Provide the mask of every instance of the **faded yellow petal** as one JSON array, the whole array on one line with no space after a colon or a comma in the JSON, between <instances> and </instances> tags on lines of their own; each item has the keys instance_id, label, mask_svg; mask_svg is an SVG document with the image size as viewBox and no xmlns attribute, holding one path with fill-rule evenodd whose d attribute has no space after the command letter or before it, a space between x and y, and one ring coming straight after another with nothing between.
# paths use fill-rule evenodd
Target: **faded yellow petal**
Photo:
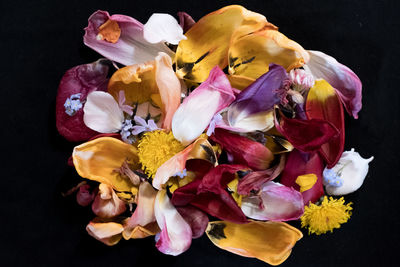
<instances>
[{"instance_id":1,"label":"faded yellow petal","mask_svg":"<svg viewBox=\"0 0 400 267\"><path fill-rule=\"evenodd\" d=\"M256 258L272 265L276 265L280 264L286 260L290 254L293 247L298 240L302 238L302 233L297 229L285 223L269 221L265 222L259 221L255 221L245 224L237 224L225 221L213 221L215 222L210 222L206 230L206 234L214 244L220 248L242 256Z\"/></svg>"},{"instance_id":2,"label":"faded yellow petal","mask_svg":"<svg viewBox=\"0 0 400 267\"><path fill-rule=\"evenodd\" d=\"M116 244L121 240L122 236L123 227L121 224L113 222L102 222L100 219L96 218L87 225L86 229L89 235L109 246L115 245Z\"/></svg>"},{"instance_id":3,"label":"faded yellow petal","mask_svg":"<svg viewBox=\"0 0 400 267\"><path fill-rule=\"evenodd\" d=\"M136 226L131 230L127 232L122 232L123 237L127 240L130 239L139 239L155 235L159 232L160 232L160 228L158 226L157 222L153 222L146 225L147 226L142 226L138 225Z\"/></svg>"},{"instance_id":4,"label":"faded yellow petal","mask_svg":"<svg viewBox=\"0 0 400 267\"><path fill-rule=\"evenodd\" d=\"M275 28L267 25L263 28L248 35L237 35L233 36L231 45L229 49L229 73L231 74L245 76L251 78L256 79L268 71L270 63L274 63L282 66L288 70L298 67L301 67L309 58L308 53L297 43L289 39Z\"/></svg>"},{"instance_id":5,"label":"faded yellow petal","mask_svg":"<svg viewBox=\"0 0 400 267\"><path fill-rule=\"evenodd\" d=\"M75 147L72 156L74 165L78 173L82 177L112 186L116 191L122 191L131 192L131 190L134 186L128 177L122 176L115 170L121 167L126 159L130 165L138 167L137 164L138 160L137 153L137 149L133 146L125 143L115 138L107 137L101 137Z\"/></svg>"},{"instance_id":6,"label":"faded yellow petal","mask_svg":"<svg viewBox=\"0 0 400 267\"><path fill-rule=\"evenodd\" d=\"M248 10L241 6L236 5L232 5L220 9L207 15L202 18L187 31L185 35L188 38L185 40L181 40L178 46L175 59L177 66L177 73L180 78L184 78L196 82L203 82L208 76L211 69L217 65L223 70L228 64L228 50L232 34L242 26L247 26L240 33L245 34L263 27L267 21L264 16Z\"/></svg>"}]
</instances>

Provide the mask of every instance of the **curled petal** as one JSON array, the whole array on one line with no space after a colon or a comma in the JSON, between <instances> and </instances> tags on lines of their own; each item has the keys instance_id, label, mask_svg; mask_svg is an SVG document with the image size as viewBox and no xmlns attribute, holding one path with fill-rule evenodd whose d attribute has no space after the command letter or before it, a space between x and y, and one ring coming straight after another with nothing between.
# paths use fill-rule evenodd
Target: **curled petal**
<instances>
[{"instance_id":1,"label":"curled petal","mask_svg":"<svg viewBox=\"0 0 400 267\"><path fill-rule=\"evenodd\" d=\"M300 218L304 212L303 198L300 192L297 191L290 187L286 187L281 184L270 181L264 184L259 195L255 196L244 197L242 200L242 204L241 209L247 217L258 220L283 221L296 220Z\"/></svg>"},{"instance_id":2,"label":"curled petal","mask_svg":"<svg viewBox=\"0 0 400 267\"><path fill-rule=\"evenodd\" d=\"M132 187L134 186L128 177L121 176L116 170L120 168L125 161L135 167L138 160L137 153L137 149L131 145L125 143L115 138L109 137L101 137L75 147L72 154L74 166L81 177L93 180L110 185L117 191L124 191L131 192Z\"/></svg>"},{"instance_id":3,"label":"curled petal","mask_svg":"<svg viewBox=\"0 0 400 267\"><path fill-rule=\"evenodd\" d=\"M107 77L109 69L108 66L102 63L105 60L99 60L93 63L81 65L72 68L67 71L62 78L59 85L56 101L56 125L60 134L68 140L73 142L84 141L97 134L97 133L85 125L83 119L83 109L78 110L73 116L67 115L64 105L67 99L72 95L80 94L80 102L85 103L88 94L93 91L105 91L107 88L108 79Z\"/></svg>"},{"instance_id":4,"label":"curled petal","mask_svg":"<svg viewBox=\"0 0 400 267\"><path fill-rule=\"evenodd\" d=\"M109 59L125 65L130 65L138 63L142 63L153 59L157 56L158 52L164 52L170 55L174 53L163 43L152 44L145 40L143 36L143 24L132 18L124 15L114 15L110 16L108 12L99 10L89 16L88 25L85 29L84 44L93 49L105 57ZM100 31L101 26L108 22L109 20L120 29L120 35L117 40L110 41L105 38Z\"/></svg>"},{"instance_id":5,"label":"curled petal","mask_svg":"<svg viewBox=\"0 0 400 267\"><path fill-rule=\"evenodd\" d=\"M82 206L87 206L91 204L95 197L95 192L90 192L90 186L86 184L79 187L79 190L76 195L76 199L78 204Z\"/></svg>"},{"instance_id":6,"label":"curled petal","mask_svg":"<svg viewBox=\"0 0 400 267\"><path fill-rule=\"evenodd\" d=\"M219 67L216 67L211 70L209 78L193 91L183 102L175 113L172 122L172 130L174 137L185 145L189 144L198 137L207 127L215 114L229 105L235 98L234 94L228 80L223 72Z\"/></svg>"},{"instance_id":7,"label":"curled petal","mask_svg":"<svg viewBox=\"0 0 400 267\"><path fill-rule=\"evenodd\" d=\"M236 224L224 221L215 221L209 223L206 232L208 237L217 247L242 256L256 258L272 265L278 265L285 261L289 256L293 247L298 240L302 238L302 233L297 229L283 222L275 222L271 221L265 222L257 221L253 221L246 224Z\"/></svg>"},{"instance_id":8,"label":"curled petal","mask_svg":"<svg viewBox=\"0 0 400 267\"><path fill-rule=\"evenodd\" d=\"M117 132L121 129L124 118L123 112L120 108L118 104L111 95L105 92L97 91L89 94L83 110L84 110L84 114L83 118L86 126L98 132L105 133L112 133Z\"/></svg>"},{"instance_id":9,"label":"curled petal","mask_svg":"<svg viewBox=\"0 0 400 267\"><path fill-rule=\"evenodd\" d=\"M103 222L98 219L96 219L92 221L87 225L86 229L89 235L109 246L111 246L117 244L120 240L122 236L121 234L124 228L121 224L113 222Z\"/></svg>"},{"instance_id":10,"label":"curled petal","mask_svg":"<svg viewBox=\"0 0 400 267\"><path fill-rule=\"evenodd\" d=\"M348 113L357 119L358 117L358 113L362 107L362 83L356 74L349 68L336 61L336 59L319 51L308 51L311 57L309 62L304 67L307 71L311 72L316 79L324 79L335 88Z\"/></svg>"},{"instance_id":11,"label":"curled petal","mask_svg":"<svg viewBox=\"0 0 400 267\"><path fill-rule=\"evenodd\" d=\"M195 239L201 237L204 233L209 221L207 214L200 210L192 206L187 206L181 207L177 207L177 209L179 213L190 226L192 231L192 238Z\"/></svg>"},{"instance_id":12,"label":"curled petal","mask_svg":"<svg viewBox=\"0 0 400 267\"><path fill-rule=\"evenodd\" d=\"M194 19L188 14L185 12L178 12L179 22L179 24L183 30L183 32L187 32L195 23Z\"/></svg>"},{"instance_id":13,"label":"curled petal","mask_svg":"<svg viewBox=\"0 0 400 267\"><path fill-rule=\"evenodd\" d=\"M110 185L104 184L100 184L98 193L92 205L92 211L98 216L102 218L111 218L121 214L126 210L126 206L124 202L118 198L117 194L114 191Z\"/></svg>"},{"instance_id":14,"label":"curled petal","mask_svg":"<svg viewBox=\"0 0 400 267\"><path fill-rule=\"evenodd\" d=\"M362 158L359 153L355 152L353 148L351 151L345 151L338 162L331 170L339 176L342 181L342 186L334 186L324 181L325 188L328 194L333 195L345 195L353 192L359 189L363 183L366 176L368 172L369 166L368 164L373 160L373 157L366 159Z\"/></svg>"},{"instance_id":15,"label":"curled petal","mask_svg":"<svg viewBox=\"0 0 400 267\"><path fill-rule=\"evenodd\" d=\"M175 256L180 254L187 250L190 247L192 238L192 233L191 229L189 225L182 217L171 203L169 199L165 190L160 190L157 194L154 207L155 215L158 225L162 231L156 235L156 246L160 252L166 254Z\"/></svg>"},{"instance_id":16,"label":"curled petal","mask_svg":"<svg viewBox=\"0 0 400 267\"><path fill-rule=\"evenodd\" d=\"M154 13L149 19L144 26L143 31L143 36L146 41L152 44L160 43L162 42L166 42L171 44L178 45L181 39L187 39L183 34L183 29L178 23L175 18L168 14Z\"/></svg>"}]
</instances>

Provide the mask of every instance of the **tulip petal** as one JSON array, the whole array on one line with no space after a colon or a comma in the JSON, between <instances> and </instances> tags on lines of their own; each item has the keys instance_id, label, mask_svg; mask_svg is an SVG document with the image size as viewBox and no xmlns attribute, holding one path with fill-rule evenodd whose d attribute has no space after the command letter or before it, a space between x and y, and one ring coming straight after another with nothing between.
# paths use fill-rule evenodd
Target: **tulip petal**
<instances>
[{"instance_id":1,"label":"tulip petal","mask_svg":"<svg viewBox=\"0 0 400 267\"><path fill-rule=\"evenodd\" d=\"M228 121L231 126L235 125L237 121L241 120L249 115L261 112L270 111L273 109L274 105L279 103L280 99L276 91L281 88L282 83L287 76L284 68L278 65L270 65L270 71L264 74L248 87L242 91L228 109Z\"/></svg>"},{"instance_id":2,"label":"tulip petal","mask_svg":"<svg viewBox=\"0 0 400 267\"><path fill-rule=\"evenodd\" d=\"M270 181L262 185L260 195L245 197L243 197L241 208L244 214L248 217L252 219L260 220L281 221L296 220L300 218L304 212L303 198L300 192L297 191L290 187L287 187L281 184Z\"/></svg>"},{"instance_id":3,"label":"tulip petal","mask_svg":"<svg viewBox=\"0 0 400 267\"><path fill-rule=\"evenodd\" d=\"M119 168L120 168L125 161L133 165L138 162L137 149L131 145L125 143L115 138L109 137L101 137L75 147L72 154L74 166L81 177L107 184L111 186L118 191L124 191L131 192L131 190L134 186L128 177L121 176L118 172L114 171Z\"/></svg>"},{"instance_id":4,"label":"tulip petal","mask_svg":"<svg viewBox=\"0 0 400 267\"><path fill-rule=\"evenodd\" d=\"M192 233L191 229L189 225L182 217L171 203L169 199L165 190L160 190L157 194L154 207L155 215L158 225L162 232L156 235L156 246L159 251L165 254L172 255L176 256L184 252L190 247L192 238Z\"/></svg>"},{"instance_id":5,"label":"tulip petal","mask_svg":"<svg viewBox=\"0 0 400 267\"><path fill-rule=\"evenodd\" d=\"M125 65L129 65L146 62L155 58L159 52L164 52L173 56L173 52L163 43L152 44L146 41L143 36L143 24L132 18L124 15L114 15L110 16L108 12L99 10L89 16L88 25L85 29L84 44L93 49L105 57L109 59ZM115 43L106 40L99 31L99 28L109 21L116 22L121 31L118 39Z\"/></svg>"},{"instance_id":6,"label":"tulip petal","mask_svg":"<svg viewBox=\"0 0 400 267\"><path fill-rule=\"evenodd\" d=\"M180 78L184 78L196 82L201 82L205 81L211 69L218 65L222 70L227 66L228 62L227 54L232 34L243 25L247 25L246 30L242 33L245 34L263 27L267 22L265 17L259 14L247 10L241 6L236 5L232 5L220 9L207 15L202 18L187 31L185 35L188 39L180 41L176 54L177 73Z\"/></svg>"},{"instance_id":7,"label":"tulip petal","mask_svg":"<svg viewBox=\"0 0 400 267\"><path fill-rule=\"evenodd\" d=\"M242 35L234 34L232 38L228 53L229 61L229 73L231 74L240 75L256 79L268 71L269 64L274 63L283 66L287 71L297 67L300 67L309 60L309 55L299 44L289 39L284 35L278 31L276 27L272 25L268 25L250 34Z\"/></svg>"},{"instance_id":8,"label":"tulip petal","mask_svg":"<svg viewBox=\"0 0 400 267\"><path fill-rule=\"evenodd\" d=\"M169 130L171 129L172 119L175 112L178 108L180 104L181 96L181 84L174 71L172 67L172 60L166 53L160 53L155 59L155 78L159 91L162 103L162 108L164 116L163 120L163 124L162 128Z\"/></svg>"},{"instance_id":9,"label":"tulip petal","mask_svg":"<svg viewBox=\"0 0 400 267\"><path fill-rule=\"evenodd\" d=\"M175 138L185 145L189 144L197 138L206 129L214 115L221 110L227 107L235 98L234 94L228 80L223 72L219 67L216 67L211 70L209 78L193 91L183 102L175 113L172 122L172 131Z\"/></svg>"},{"instance_id":10,"label":"tulip petal","mask_svg":"<svg viewBox=\"0 0 400 267\"><path fill-rule=\"evenodd\" d=\"M194 19L188 14L185 12L178 12L179 22L179 24L183 30L183 32L187 32L195 23Z\"/></svg>"},{"instance_id":11,"label":"tulip petal","mask_svg":"<svg viewBox=\"0 0 400 267\"><path fill-rule=\"evenodd\" d=\"M74 142L85 141L98 133L85 126L83 119L83 109L78 110L73 116L67 115L64 105L66 101L71 95L80 94L80 101L84 103L88 94L93 91L106 91L108 80L107 76L109 70L108 66L102 63L105 60L99 60L93 63L81 65L72 68L67 71L62 78L59 85L56 101L56 125L60 134L70 141Z\"/></svg>"},{"instance_id":12,"label":"tulip petal","mask_svg":"<svg viewBox=\"0 0 400 267\"><path fill-rule=\"evenodd\" d=\"M111 218L121 214L126 210L125 202L119 199L117 195L114 191L111 186L101 183L99 186L99 190L97 195L92 205L92 212L101 218Z\"/></svg>"},{"instance_id":13,"label":"tulip petal","mask_svg":"<svg viewBox=\"0 0 400 267\"><path fill-rule=\"evenodd\" d=\"M96 91L88 94L87 101L83 109L84 113L83 119L86 126L98 132L103 133L112 133L120 131L121 129L124 118L123 112L120 108L118 104L113 97L109 94L105 92L100 91Z\"/></svg>"},{"instance_id":14,"label":"tulip petal","mask_svg":"<svg viewBox=\"0 0 400 267\"><path fill-rule=\"evenodd\" d=\"M311 57L309 62L304 67L307 71L311 72L316 79L325 79L329 84L335 88L348 113L356 119L358 118L358 113L362 107L362 84L359 78L352 70L338 62L336 59L319 51L308 51Z\"/></svg>"},{"instance_id":15,"label":"tulip petal","mask_svg":"<svg viewBox=\"0 0 400 267\"><path fill-rule=\"evenodd\" d=\"M183 34L183 29L178 23L175 18L168 14L155 13L151 15L151 16L144 26L143 29L143 36L146 41L152 44L154 44L163 42L167 42L171 44L178 45L181 39L187 39Z\"/></svg>"},{"instance_id":16,"label":"tulip petal","mask_svg":"<svg viewBox=\"0 0 400 267\"><path fill-rule=\"evenodd\" d=\"M232 155L235 163L242 164L247 166L255 170L263 170L268 168L270 164L274 157L270 150L262 144L249 139L249 138L228 132L228 131L221 129L216 129L214 133L210 138L215 142L221 145L223 149Z\"/></svg>"},{"instance_id":17,"label":"tulip petal","mask_svg":"<svg viewBox=\"0 0 400 267\"><path fill-rule=\"evenodd\" d=\"M192 231L192 238L195 239L201 237L205 231L207 227L209 220L207 214L200 210L192 206L187 205L189 206L180 207L176 207L179 213L190 226Z\"/></svg>"},{"instance_id":18,"label":"tulip petal","mask_svg":"<svg viewBox=\"0 0 400 267\"><path fill-rule=\"evenodd\" d=\"M123 230L123 226L121 224L113 222L103 222L100 220L96 218L96 219L92 221L87 225L86 229L89 235L109 246L115 245L119 242L121 238L121 234Z\"/></svg>"},{"instance_id":19,"label":"tulip petal","mask_svg":"<svg viewBox=\"0 0 400 267\"><path fill-rule=\"evenodd\" d=\"M210 240L218 247L238 255L246 257L256 258L272 265L278 265L285 261L289 256L293 247L297 241L303 237L302 233L297 229L285 223L268 221L268 222L253 221L246 224L236 224L224 221L215 221L209 223L206 232Z\"/></svg>"},{"instance_id":20,"label":"tulip petal","mask_svg":"<svg viewBox=\"0 0 400 267\"><path fill-rule=\"evenodd\" d=\"M318 201L320 197L324 195L324 192L322 182L322 174L324 167L323 162L318 153L305 153L295 149L288 156L287 162L281 176L280 183L284 185L289 187L293 187L295 190L300 191L300 186L296 182L297 178L302 175L313 174L317 176L317 180L313 186L308 190L302 192L303 199L305 205L308 205L310 201L314 202Z\"/></svg>"},{"instance_id":21,"label":"tulip petal","mask_svg":"<svg viewBox=\"0 0 400 267\"><path fill-rule=\"evenodd\" d=\"M308 119L318 119L325 120L333 124L339 132L339 135L321 146L319 152L326 162L327 162L328 168L332 168L338 161L343 152L345 135L344 118L343 106L342 105L339 98L332 87L324 80L317 80L312 88L308 92L306 104L306 112Z\"/></svg>"}]
</instances>

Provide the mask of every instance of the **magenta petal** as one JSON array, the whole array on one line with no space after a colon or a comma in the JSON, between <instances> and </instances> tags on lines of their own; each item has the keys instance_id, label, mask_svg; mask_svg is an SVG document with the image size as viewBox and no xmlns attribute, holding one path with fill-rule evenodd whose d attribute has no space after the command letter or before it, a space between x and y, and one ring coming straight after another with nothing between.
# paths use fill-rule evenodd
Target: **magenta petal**
<instances>
[{"instance_id":1,"label":"magenta petal","mask_svg":"<svg viewBox=\"0 0 400 267\"><path fill-rule=\"evenodd\" d=\"M209 221L207 214L200 210L192 206L187 205L189 206L180 207L176 207L179 213L190 226L192 231L192 237L193 239L201 237L205 231Z\"/></svg>"},{"instance_id":2,"label":"magenta petal","mask_svg":"<svg viewBox=\"0 0 400 267\"><path fill-rule=\"evenodd\" d=\"M179 23L182 28L184 32L184 33L188 31L195 23L194 19L188 14L185 12L178 12L179 22Z\"/></svg>"},{"instance_id":3,"label":"magenta petal","mask_svg":"<svg viewBox=\"0 0 400 267\"><path fill-rule=\"evenodd\" d=\"M56 100L56 125L60 134L70 141L74 142L85 141L99 133L87 128L83 121L83 107L71 116L66 113L64 105L65 101L72 95L76 94L80 94L80 101L84 103L88 94L93 91L106 91L108 80L107 76L108 72L108 66L102 64L102 60L95 61L97 62L77 66L70 69L65 73L61 80L58 88L58 92Z\"/></svg>"},{"instance_id":4,"label":"magenta petal","mask_svg":"<svg viewBox=\"0 0 400 267\"><path fill-rule=\"evenodd\" d=\"M242 210L247 217L258 220L286 221L291 220L296 220L301 217L304 212L304 207L302 194L290 187L285 186L271 181L266 183L262 186L260 194L256 196L244 197L242 200Z\"/></svg>"},{"instance_id":5,"label":"magenta petal","mask_svg":"<svg viewBox=\"0 0 400 267\"><path fill-rule=\"evenodd\" d=\"M306 191L302 192L304 204L308 205L309 201L316 202L324 193L322 179L322 174L324 167L323 161L320 156L317 152L309 153L305 153L295 149L289 154L286 165L282 173L280 183L286 186L291 187L299 191L300 189L299 185L295 182L298 176L308 174L314 174L317 176L317 180L313 187Z\"/></svg>"},{"instance_id":6,"label":"magenta petal","mask_svg":"<svg viewBox=\"0 0 400 267\"><path fill-rule=\"evenodd\" d=\"M172 51L167 46L162 43L156 44L151 44L146 41L143 36L143 24L131 17L123 15L114 15L110 16L108 12L104 11L98 10L89 17L88 21L88 25L85 29L84 42L85 44L105 57L109 59L125 65L130 65L138 63L143 63L154 59L158 54L158 52L164 52L172 56ZM109 20L116 21L121 31L121 35L116 43L112 43L105 40L98 39L99 27Z\"/></svg>"}]
</instances>

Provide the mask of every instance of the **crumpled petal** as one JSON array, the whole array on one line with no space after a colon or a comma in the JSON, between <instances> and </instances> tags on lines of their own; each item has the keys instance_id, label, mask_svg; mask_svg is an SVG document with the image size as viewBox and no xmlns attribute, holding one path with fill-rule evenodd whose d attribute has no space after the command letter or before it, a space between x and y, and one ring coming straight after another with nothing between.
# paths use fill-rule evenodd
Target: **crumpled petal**
<instances>
[{"instance_id":1,"label":"crumpled petal","mask_svg":"<svg viewBox=\"0 0 400 267\"><path fill-rule=\"evenodd\" d=\"M143 36L146 41L152 44L160 43L162 42L166 42L171 44L178 45L181 39L187 39L183 34L183 30L174 17L168 14L160 13L154 13L144 25L143 30Z\"/></svg>"},{"instance_id":2,"label":"crumpled petal","mask_svg":"<svg viewBox=\"0 0 400 267\"><path fill-rule=\"evenodd\" d=\"M184 33L188 31L195 23L194 19L187 13L185 12L178 12L179 22L179 24L183 30Z\"/></svg>"},{"instance_id":3,"label":"crumpled petal","mask_svg":"<svg viewBox=\"0 0 400 267\"><path fill-rule=\"evenodd\" d=\"M157 222L161 230L161 232L156 235L156 246L159 251L165 254L172 255L176 256L184 252L190 247L192 239L192 233L191 229L189 225L182 217L171 203L167 195L166 190L158 191L155 201L154 211Z\"/></svg>"},{"instance_id":4,"label":"crumpled petal","mask_svg":"<svg viewBox=\"0 0 400 267\"><path fill-rule=\"evenodd\" d=\"M217 143L221 145L223 150L225 150L232 155L235 163L245 165L255 170L263 170L268 168L270 164L274 157L270 150L260 143L253 141L246 137L231 133L225 130L221 129L216 129L214 133L210 138L212 140Z\"/></svg>"},{"instance_id":5,"label":"crumpled petal","mask_svg":"<svg viewBox=\"0 0 400 267\"><path fill-rule=\"evenodd\" d=\"M122 123L124 119L123 111L120 108L118 104L112 96L108 93L100 91L96 91L88 94L87 101L83 109L84 113L83 119L86 126L98 132L103 133L112 133L120 131L122 127Z\"/></svg>"},{"instance_id":6,"label":"crumpled petal","mask_svg":"<svg viewBox=\"0 0 400 267\"><path fill-rule=\"evenodd\" d=\"M105 57L109 59L125 65L129 65L146 62L155 58L159 52L164 52L173 56L173 52L163 43L152 44L146 41L143 36L143 24L128 16L122 15L114 15L110 16L108 12L104 11L98 10L89 17L88 21L88 25L85 29L84 44L93 49ZM104 40L101 35L99 37L99 28L109 20L116 22L120 30L120 35L118 39L115 43Z\"/></svg>"},{"instance_id":7,"label":"crumpled petal","mask_svg":"<svg viewBox=\"0 0 400 267\"><path fill-rule=\"evenodd\" d=\"M107 65L103 64L104 59L101 59L93 63L81 65L71 68L65 73L60 82L56 99L56 125L60 134L68 140L72 142L86 141L91 137L96 135L97 133L85 125L83 119L83 109L78 110L73 116L66 115L64 104L69 97L74 94L81 94L80 101L84 103L88 94L93 91L106 91L107 87L108 79L107 77L109 69Z\"/></svg>"},{"instance_id":8,"label":"crumpled petal","mask_svg":"<svg viewBox=\"0 0 400 267\"><path fill-rule=\"evenodd\" d=\"M144 182L140 184L137 199L137 206L134 212L130 218L124 223L124 229L123 236L125 239L136 238L142 238L151 234L152 235L156 234L155 232L151 233L152 228L149 224L155 222L154 205L157 192L148 182ZM142 229L148 230L143 232ZM145 227L149 225L151 227Z\"/></svg>"},{"instance_id":9,"label":"crumpled petal","mask_svg":"<svg viewBox=\"0 0 400 267\"><path fill-rule=\"evenodd\" d=\"M231 5L220 9L209 14L203 17L187 31L185 35L187 39L180 42L176 52L176 57L177 73L180 78L184 78L196 82L202 82L206 80L212 68L218 66L223 70L228 64L228 50L232 34L237 30L243 27L246 29L241 31L244 35L261 28L266 24L268 24L266 18L262 15L248 10L241 6L235 5Z\"/></svg>"},{"instance_id":10,"label":"crumpled petal","mask_svg":"<svg viewBox=\"0 0 400 267\"><path fill-rule=\"evenodd\" d=\"M372 161L374 157L371 157L367 159L362 158L359 153L354 151L352 148L351 151L345 151L336 165L331 169L336 173L337 173L342 181L342 185L338 187L334 186L324 183L326 191L329 195L345 195L353 192L359 189L363 183L366 176L368 172L369 167L368 163Z\"/></svg>"},{"instance_id":11,"label":"crumpled petal","mask_svg":"<svg viewBox=\"0 0 400 267\"><path fill-rule=\"evenodd\" d=\"M297 241L303 237L302 233L297 229L283 222L276 222L270 221L266 222L256 221L252 221L246 224L236 224L224 221L214 221L209 223L206 232L208 237L216 246L220 248L241 256L256 258L272 265L278 265L285 261L289 256L293 247Z\"/></svg>"},{"instance_id":12,"label":"crumpled petal","mask_svg":"<svg viewBox=\"0 0 400 267\"><path fill-rule=\"evenodd\" d=\"M233 103L229 107L227 116L230 126L235 126L237 122L242 120L250 115L261 112L272 111L274 105L279 103L280 99L277 93L278 89L280 89L284 80L287 76L285 69L282 66L271 64L270 70L259 78L253 83L239 94Z\"/></svg>"},{"instance_id":13,"label":"crumpled petal","mask_svg":"<svg viewBox=\"0 0 400 267\"><path fill-rule=\"evenodd\" d=\"M362 84L359 78L352 70L338 62L336 59L319 51L308 51L311 57L308 63L303 67L308 71L317 79L325 79L329 84L335 88L348 113L356 119L358 118L358 113L362 107Z\"/></svg>"},{"instance_id":14,"label":"crumpled petal","mask_svg":"<svg viewBox=\"0 0 400 267\"><path fill-rule=\"evenodd\" d=\"M125 161L126 161L133 166L138 163L137 150L134 146L125 143L115 138L109 137L101 137L88 142L87 142L75 147L72 154L74 166L81 177L107 184L111 186L118 191L124 191L131 192L132 187L134 186L128 177L121 176L116 170L120 168Z\"/></svg>"},{"instance_id":15,"label":"crumpled petal","mask_svg":"<svg viewBox=\"0 0 400 267\"><path fill-rule=\"evenodd\" d=\"M339 134L327 143L321 145L319 152L326 162L327 162L328 168L332 168L338 161L344 149L345 134L344 119L344 113L342 104L334 89L324 80L317 80L314 85L309 91L307 97L305 108L307 117L309 119L319 119L327 121L333 124L339 132Z\"/></svg>"},{"instance_id":16,"label":"crumpled petal","mask_svg":"<svg viewBox=\"0 0 400 267\"><path fill-rule=\"evenodd\" d=\"M181 207L177 207L177 209L179 213L190 226L192 231L192 238L195 239L201 237L205 231L207 227L209 220L207 214L200 210L192 206L188 205L188 206Z\"/></svg>"},{"instance_id":17,"label":"crumpled petal","mask_svg":"<svg viewBox=\"0 0 400 267\"><path fill-rule=\"evenodd\" d=\"M296 220L300 218L304 212L304 207L302 194L290 187L287 187L279 183L269 181L262 186L259 194L255 196L243 197L241 208L244 214L249 218L259 220L282 221Z\"/></svg>"},{"instance_id":18,"label":"crumpled petal","mask_svg":"<svg viewBox=\"0 0 400 267\"><path fill-rule=\"evenodd\" d=\"M288 71L294 68L300 67L309 60L309 55L303 48L303 47L294 41L289 39L284 35L278 31L274 25L266 25L266 26L253 32L250 34L243 35L240 31L233 35L229 49L228 55L229 59L229 73L256 79L268 71L270 62L283 66Z\"/></svg>"},{"instance_id":19,"label":"crumpled petal","mask_svg":"<svg viewBox=\"0 0 400 267\"><path fill-rule=\"evenodd\" d=\"M211 71L208 78L187 97L175 113L172 120L172 131L175 138L185 145L189 144L197 138L207 127L215 114L229 105L235 98L233 91L228 80L223 72L219 67L215 67Z\"/></svg>"},{"instance_id":20,"label":"crumpled petal","mask_svg":"<svg viewBox=\"0 0 400 267\"><path fill-rule=\"evenodd\" d=\"M79 190L76 195L76 199L78 204L84 207L90 205L93 201L96 195L94 191L90 192L90 186L87 184L85 184L81 186L80 185Z\"/></svg>"},{"instance_id":21,"label":"crumpled petal","mask_svg":"<svg viewBox=\"0 0 400 267\"><path fill-rule=\"evenodd\" d=\"M101 218L111 218L121 214L126 210L126 203L120 200L110 185L105 184L101 183L99 186L99 190L97 195L92 205L92 212Z\"/></svg>"},{"instance_id":22,"label":"crumpled petal","mask_svg":"<svg viewBox=\"0 0 400 267\"><path fill-rule=\"evenodd\" d=\"M304 203L306 205L308 205L310 201L314 203L320 199L320 197L324 195L324 192L322 182L322 174L324 167L323 161L322 160L318 153L314 152L310 153L305 153L298 150L294 149L288 156L287 162L281 176L280 183L288 187L293 187L295 190L300 191L300 186L296 182L296 180L299 176L307 174L315 174L318 178L316 182L312 187L312 188L301 193L303 197Z\"/></svg>"},{"instance_id":23,"label":"crumpled petal","mask_svg":"<svg viewBox=\"0 0 400 267\"><path fill-rule=\"evenodd\" d=\"M114 222L102 222L100 219L96 218L87 225L86 228L88 234L96 239L109 246L111 246L117 244L120 240L122 236L121 234L124 228L121 224Z\"/></svg>"}]
</instances>

